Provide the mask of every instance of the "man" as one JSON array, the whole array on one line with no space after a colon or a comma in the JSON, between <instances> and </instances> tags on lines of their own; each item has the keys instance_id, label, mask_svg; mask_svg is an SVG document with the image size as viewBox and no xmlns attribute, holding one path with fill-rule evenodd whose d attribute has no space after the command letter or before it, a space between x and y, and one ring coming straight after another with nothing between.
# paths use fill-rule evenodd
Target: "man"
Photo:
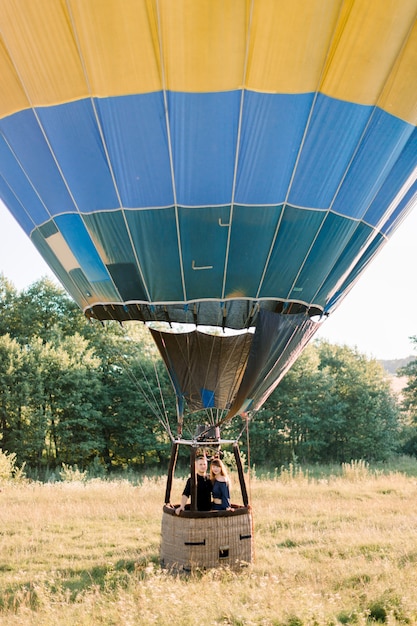
<instances>
[{"instance_id":1,"label":"man","mask_svg":"<svg viewBox=\"0 0 417 626\"><path fill-rule=\"evenodd\" d=\"M206 456L198 456L195 461L197 485L197 511L210 511L212 507L211 497L212 483L210 479L207 475L208 464ZM182 510L183 512L187 503L187 502L191 495L191 477L189 477L185 486L182 496L180 505L175 511L178 516Z\"/></svg>"}]
</instances>

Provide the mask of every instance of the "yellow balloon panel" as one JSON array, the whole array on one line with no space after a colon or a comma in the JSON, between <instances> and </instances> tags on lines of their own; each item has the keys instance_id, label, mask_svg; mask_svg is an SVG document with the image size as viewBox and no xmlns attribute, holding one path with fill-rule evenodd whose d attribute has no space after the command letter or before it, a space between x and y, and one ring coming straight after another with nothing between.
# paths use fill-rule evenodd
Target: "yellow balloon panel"
<instances>
[{"instance_id":1,"label":"yellow balloon panel","mask_svg":"<svg viewBox=\"0 0 417 626\"><path fill-rule=\"evenodd\" d=\"M390 75L379 103L380 106L389 113L407 121L413 124L417 124L417 101L416 97L417 89L417 21L415 20L413 29L399 57L397 62Z\"/></svg>"},{"instance_id":2,"label":"yellow balloon panel","mask_svg":"<svg viewBox=\"0 0 417 626\"><path fill-rule=\"evenodd\" d=\"M97 96L122 95L150 92L160 90L162 86L162 71L160 65L160 48L158 32L158 21L155 3L151 1L123 0L70 0L69 4L74 25L92 93Z\"/></svg>"},{"instance_id":3,"label":"yellow balloon panel","mask_svg":"<svg viewBox=\"0 0 417 626\"><path fill-rule=\"evenodd\" d=\"M397 60L401 56L403 47L408 38L417 13L417 0L352 0L344 4L329 53L322 83L318 91L335 98L367 105L377 104L379 98ZM393 109L401 105L401 97L392 102ZM415 67L414 72L409 76L410 80L416 75Z\"/></svg>"},{"instance_id":4,"label":"yellow balloon panel","mask_svg":"<svg viewBox=\"0 0 417 626\"><path fill-rule=\"evenodd\" d=\"M2 0L0 5L2 38L5 48L28 100L32 106L47 105L79 99L89 94L80 57L65 4L54 0L43 0L35 2L31 0ZM19 108L11 93L4 107L10 113Z\"/></svg>"},{"instance_id":5,"label":"yellow balloon panel","mask_svg":"<svg viewBox=\"0 0 417 626\"><path fill-rule=\"evenodd\" d=\"M8 53L4 46L3 42L0 42L0 73L2 85L8 87L0 89L0 118L19 110L27 108L29 104L27 97Z\"/></svg>"},{"instance_id":6,"label":"yellow balloon panel","mask_svg":"<svg viewBox=\"0 0 417 626\"><path fill-rule=\"evenodd\" d=\"M319 85L324 65L342 4L342 0L292 0L265 0L255 2L251 23L249 60L246 87L256 91L274 93L303 93L316 91Z\"/></svg>"},{"instance_id":7,"label":"yellow balloon panel","mask_svg":"<svg viewBox=\"0 0 417 626\"><path fill-rule=\"evenodd\" d=\"M91 96L103 97L149 93L165 89L177 92L198 93L223 92L245 87L253 91L284 94L319 92L336 99L366 105L378 105L392 114L412 123L416 121L415 103L417 46L416 26L417 0L252 0L74 0L0 0L1 29L0 68L4 86L0 99L0 115L4 116L29 106L43 106L71 101Z\"/></svg>"},{"instance_id":8,"label":"yellow balloon panel","mask_svg":"<svg viewBox=\"0 0 417 626\"><path fill-rule=\"evenodd\" d=\"M174 91L201 92L223 91L237 89L243 86L248 27L251 2L247 0L183 0L179 2L164 0L159 3L162 45L167 88Z\"/></svg>"}]
</instances>

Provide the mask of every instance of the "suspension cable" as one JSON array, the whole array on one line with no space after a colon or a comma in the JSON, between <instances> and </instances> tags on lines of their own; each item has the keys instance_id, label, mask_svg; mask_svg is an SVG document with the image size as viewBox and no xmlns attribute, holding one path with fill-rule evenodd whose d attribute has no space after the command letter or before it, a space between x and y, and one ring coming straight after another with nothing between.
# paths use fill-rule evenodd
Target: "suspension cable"
<instances>
[{"instance_id":1,"label":"suspension cable","mask_svg":"<svg viewBox=\"0 0 417 626\"><path fill-rule=\"evenodd\" d=\"M128 360L124 354L123 355L117 346L113 344L113 351L124 364L124 369L129 379L141 394L147 406L170 437L172 442L173 439L165 408L161 409L147 376L140 359L137 360L144 381L147 388L139 381L132 369ZM125 327L117 320L113 320L118 322L123 330L124 338L128 337L128 333Z\"/></svg>"}]
</instances>

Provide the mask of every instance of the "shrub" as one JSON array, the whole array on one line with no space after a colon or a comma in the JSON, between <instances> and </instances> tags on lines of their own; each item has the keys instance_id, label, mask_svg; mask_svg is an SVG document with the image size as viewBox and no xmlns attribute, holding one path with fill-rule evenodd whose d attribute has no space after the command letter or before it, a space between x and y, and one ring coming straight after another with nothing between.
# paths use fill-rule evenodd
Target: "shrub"
<instances>
[{"instance_id":1,"label":"shrub","mask_svg":"<svg viewBox=\"0 0 417 626\"><path fill-rule=\"evenodd\" d=\"M342 463L342 473L343 477L351 481L361 480L370 476L369 463L363 460L353 460L349 463Z\"/></svg>"},{"instance_id":2,"label":"shrub","mask_svg":"<svg viewBox=\"0 0 417 626\"><path fill-rule=\"evenodd\" d=\"M24 481L26 478L24 470L25 464L19 469L16 465L16 453L8 453L5 451L0 450L0 483L9 481L20 482Z\"/></svg>"},{"instance_id":3,"label":"shrub","mask_svg":"<svg viewBox=\"0 0 417 626\"><path fill-rule=\"evenodd\" d=\"M77 465L72 466L66 465L68 464L63 463L60 473L61 480L64 482L84 482L87 480L87 476L88 472L79 470Z\"/></svg>"}]
</instances>

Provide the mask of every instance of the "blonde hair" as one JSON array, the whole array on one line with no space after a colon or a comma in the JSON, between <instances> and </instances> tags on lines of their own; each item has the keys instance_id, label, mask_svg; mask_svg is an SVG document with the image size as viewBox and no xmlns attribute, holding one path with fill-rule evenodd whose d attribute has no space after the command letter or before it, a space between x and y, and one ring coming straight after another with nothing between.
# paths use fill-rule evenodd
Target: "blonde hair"
<instances>
[{"instance_id":1,"label":"blonde hair","mask_svg":"<svg viewBox=\"0 0 417 626\"><path fill-rule=\"evenodd\" d=\"M229 483L230 482L227 469L225 465L222 460L216 457L212 459L210 466L210 478L213 483L215 482L216 478L216 477L212 471L213 464L214 465L221 468L221 475L225 477L227 483Z\"/></svg>"}]
</instances>

